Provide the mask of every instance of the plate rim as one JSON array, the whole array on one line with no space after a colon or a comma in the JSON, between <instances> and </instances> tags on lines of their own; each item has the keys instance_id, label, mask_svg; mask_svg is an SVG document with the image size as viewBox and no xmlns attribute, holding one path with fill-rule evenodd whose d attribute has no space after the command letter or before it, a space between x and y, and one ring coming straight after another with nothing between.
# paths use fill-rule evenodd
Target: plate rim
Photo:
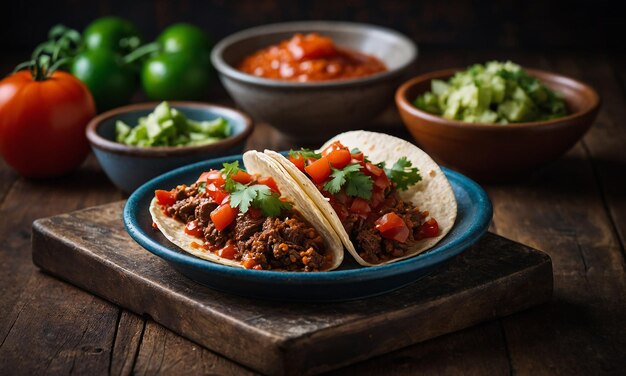
<instances>
[{"instance_id":1,"label":"plate rim","mask_svg":"<svg viewBox=\"0 0 626 376\"><path fill-rule=\"evenodd\" d=\"M344 282L374 280L417 271L435 266L461 253L481 238L486 233L491 221L493 212L492 205L484 189L473 180L460 173L445 167L441 167L448 178L457 181L467 191L476 196L479 209L477 214L470 223L470 229L449 243L442 246L437 245L422 254L392 263L369 267L360 267L352 269L308 273L289 271L262 271L251 269L236 268L205 260L186 253L174 251L166 247L142 231L133 210L144 196L155 189L155 184L178 175L184 175L205 165L219 164L242 158L242 154L227 156L198 162L178 168L153 178L136 189L128 198L123 208L123 222L126 230L133 240L149 252L168 262L177 264L176 269L183 266L206 272L253 280L264 281L272 280L288 283L314 282L319 283L336 283L339 278Z\"/></svg>"}]
</instances>

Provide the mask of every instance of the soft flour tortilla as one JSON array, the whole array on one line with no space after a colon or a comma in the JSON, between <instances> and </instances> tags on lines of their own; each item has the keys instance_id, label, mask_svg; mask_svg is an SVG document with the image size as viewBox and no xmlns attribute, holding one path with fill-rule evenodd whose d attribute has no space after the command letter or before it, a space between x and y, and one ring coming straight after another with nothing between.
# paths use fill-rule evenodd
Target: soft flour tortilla
<instances>
[{"instance_id":1,"label":"soft flour tortilla","mask_svg":"<svg viewBox=\"0 0 626 376\"><path fill-rule=\"evenodd\" d=\"M254 151L245 152L243 157L245 168L249 173L272 177L276 183L283 197L287 197L294 207L306 221L316 229L324 241L326 248L326 252L333 254L333 263L327 270L335 269L342 263L344 254L342 242L327 219L321 214L313 202L299 187L280 164L264 154ZM189 235L184 232L185 224L163 214L161 208L154 198L150 206L150 212L154 222L165 237L170 241L185 251L197 257L225 265L244 268L239 261L222 258L215 254L200 247L192 248L191 243L202 243L201 239Z\"/></svg>"},{"instance_id":2,"label":"soft flour tortilla","mask_svg":"<svg viewBox=\"0 0 626 376\"><path fill-rule=\"evenodd\" d=\"M424 239L414 242L405 256L396 258L383 263L389 263L412 257L429 249L441 240L450 230L453 226L457 215L457 203L452 189L445 175L436 163L423 151L416 146L404 140L386 134L364 131L351 131L337 135L323 145L319 151L323 150L333 142L338 141L350 149L358 148L374 163L385 162L389 168L402 156L406 156L414 166L419 168L422 180L405 191L398 192L402 200L412 203L422 211L427 210L431 216L437 220L441 232L437 237ZM366 262L357 252L339 218L328 201L306 175L280 154L266 149L265 153L281 164L311 198L332 225L346 247L359 264L367 266L379 265Z\"/></svg>"}]
</instances>

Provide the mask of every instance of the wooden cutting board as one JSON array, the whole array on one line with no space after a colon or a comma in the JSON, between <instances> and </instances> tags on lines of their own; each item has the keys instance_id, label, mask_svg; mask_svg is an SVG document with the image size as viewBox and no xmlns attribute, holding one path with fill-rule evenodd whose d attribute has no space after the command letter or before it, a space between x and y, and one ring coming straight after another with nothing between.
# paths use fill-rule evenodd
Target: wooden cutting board
<instances>
[{"instance_id":1,"label":"wooden cutting board","mask_svg":"<svg viewBox=\"0 0 626 376\"><path fill-rule=\"evenodd\" d=\"M34 263L43 270L139 314L148 315L165 327L237 362L267 374L313 374L356 362L485 321L504 316L549 300L552 293L552 266L549 256L541 252L489 233L475 245L434 273L409 286L381 296L343 303L295 304L261 301L224 294L202 286L177 273L165 262L142 248L127 235L122 222L123 201L35 221L33 225L32 251Z\"/></svg>"}]
</instances>

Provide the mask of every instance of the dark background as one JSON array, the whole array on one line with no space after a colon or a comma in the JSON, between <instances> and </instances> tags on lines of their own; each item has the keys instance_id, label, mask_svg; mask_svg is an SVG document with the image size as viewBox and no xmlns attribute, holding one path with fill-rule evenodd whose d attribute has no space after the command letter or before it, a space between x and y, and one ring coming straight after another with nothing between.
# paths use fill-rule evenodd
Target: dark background
<instances>
[{"instance_id":1,"label":"dark background","mask_svg":"<svg viewBox=\"0 0 626 376\"><path fill-rule=\"evenodd\" d=\"M197 0L169 1L98 0L90 1L79 0L27 1L11 1L0 13L1 50L4 54L28 56L28 52L45 39L49 28L58 23L82 30L91 20L104 15L117 15L134 21L148 40L153 38L166 26L177 21L186 21L199 25L217 40L233 32L253 26L281 21L326 19L372 23L396 29L412 37L423 51L433 49L498 49L567 51L624 51L626 46L624 29L625 15L606 1L561 1L515 0L491 2L450 0L403 1L347 0L320 1L284 0L207 1Z\"/></svg>"}]
</instances>

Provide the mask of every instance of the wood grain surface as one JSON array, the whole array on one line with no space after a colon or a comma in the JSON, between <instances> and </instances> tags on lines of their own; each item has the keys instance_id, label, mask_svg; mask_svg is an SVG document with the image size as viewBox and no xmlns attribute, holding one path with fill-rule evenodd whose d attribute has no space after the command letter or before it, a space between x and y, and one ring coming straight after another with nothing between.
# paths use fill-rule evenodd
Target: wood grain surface
<instances>
[{"instance_id":1,"label":"wood grain surface","mask_svg":"<svg viewBox=\"0 0 626 376\"><path fill-rule=\"evenodd\" d=\"M143 249L128 236L121 221L123 201L38 220L33 225L33 261L41 269L142 315L148 315L161 324L198 343L240 363L268 374L313 374L365 359L540 304L550 299L553 285L551 260L546 254L489 233L475 245L434 273L409 286L381 296L357 301L331 304L291 304L241 298L204 288L174 271L167 263Z\"/></svg>"},{"instance_id":2,"label":"wood grain surface","mask_svg":"<svg viewBox=\"0 0 626 376\"><path fill-rule=\"evenodd\" d=\"M572 54L556 51L543 53L500 51L432 51L421 54L416 70L422 72L492 59L510 59L528 66L552 70L586 81L597 89L603 101L598 120L581 142L556 162L511 183L485 186L494 205L493 232L547 252L553 260L555 291L551 303L530 310L421 343L334 371L333 374L411 375L416 373L498 375L521 374L620 374L626 367L626 286L624 241L626 237L625 156L626 134L626 56L595 53ZM62 373L89 368L91 374L244 374L249 371L222 357L174 334L147 317L138 316L36 270L30 259L30 229L33 220L85 207L117 201L122 198L91 158L74 175L51 181L32 181L19 178L0 160L0 349L0 374L39 374L54 370ZM283 148L291 146L269 127L260 124L250 141L249 148ZM383 118L379 128L394 134L406 136L395 113L391 110Z\"/></svg>"}]
</instances>

